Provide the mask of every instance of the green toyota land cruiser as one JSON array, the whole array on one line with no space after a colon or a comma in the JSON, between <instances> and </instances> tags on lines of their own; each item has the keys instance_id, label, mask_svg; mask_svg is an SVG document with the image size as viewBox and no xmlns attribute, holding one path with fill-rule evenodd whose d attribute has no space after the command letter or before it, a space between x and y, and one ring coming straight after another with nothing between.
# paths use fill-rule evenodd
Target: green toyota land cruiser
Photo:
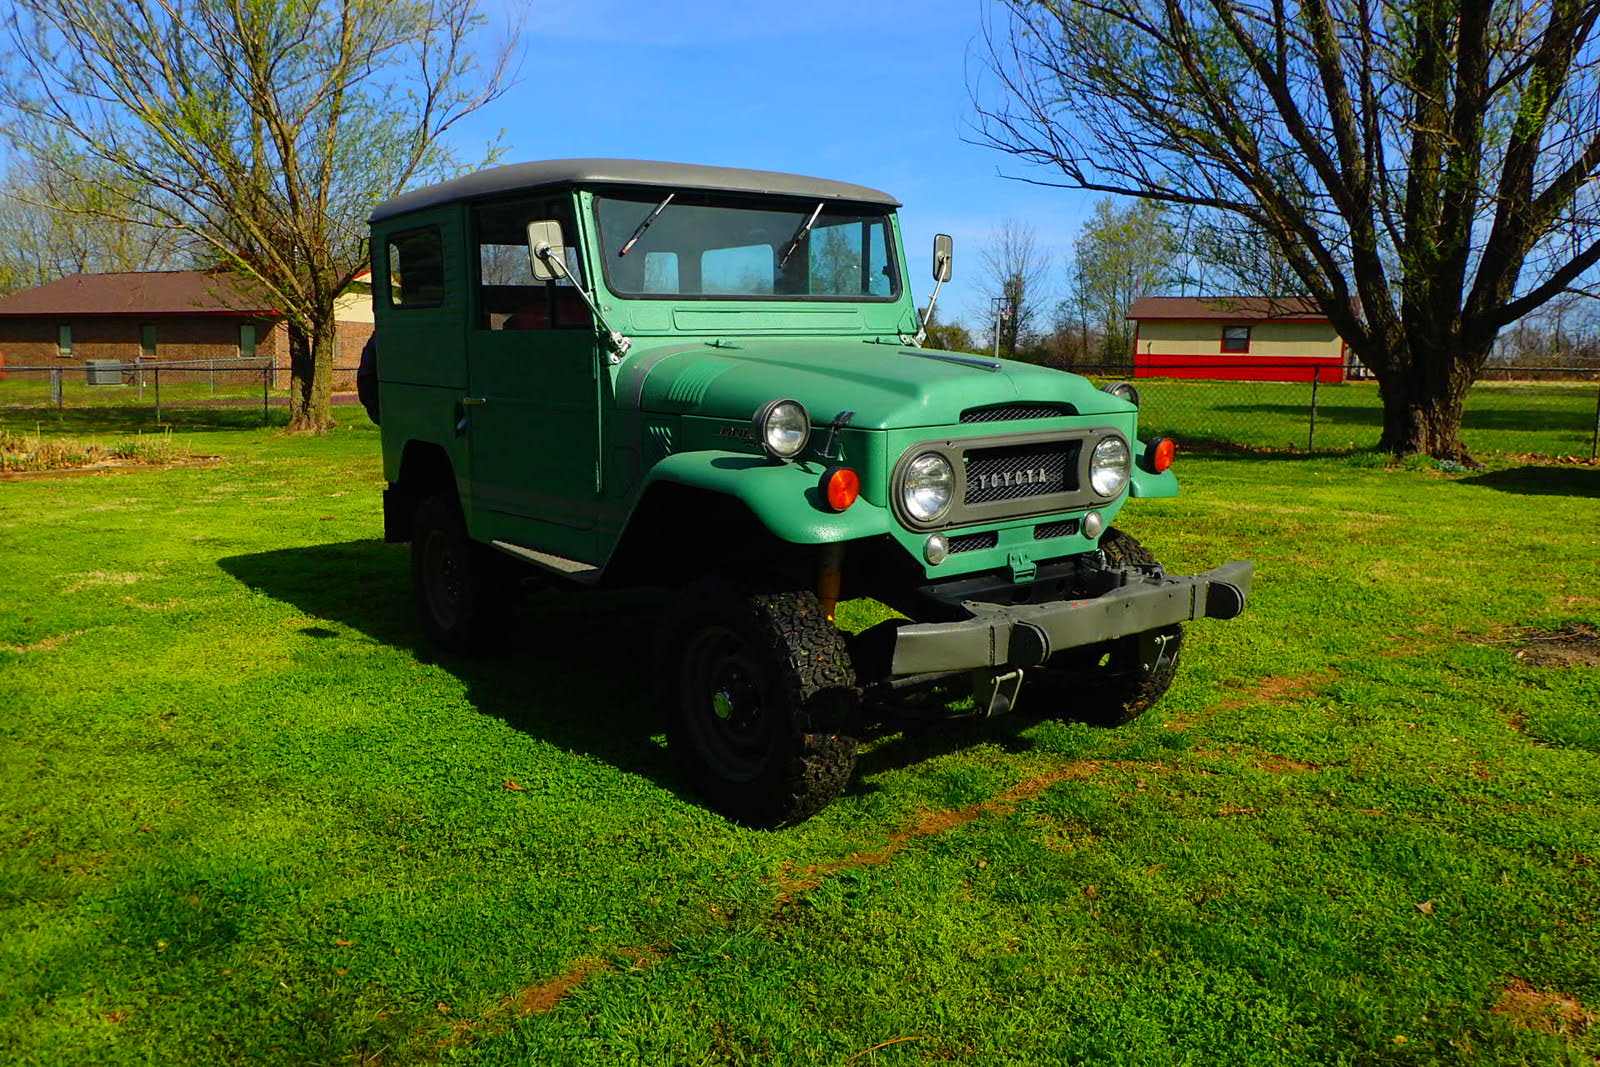
<instances>
[{"instance_id":1,"label":"green toyota land cruiser","mask_svg":"<svg viewBox=\"0 0 1600 1067\"><path fill-rule=\"evenodd\" d=\"M1186 621L1238 616L1250 590L1252 564L1232 561L1200 575L1168 575L1142 545L1111 525L1128 498L1176 495L1171 441L1137 439L1137 391L1045 368L920 347L924 328L905 274L894 198L871 188L787 174L634 160L574 159L503 166L398 196L372 214L378 390L385 472L385 536L410 543L414 586L423 626L435 642L461 652L503 636L520 579L538 575L574 585L670 587L655 675L669 738L688 776L713 806L755 826L803 820L846 788L864 729L945 705L915 695L970 682L975 714L994 715L1019 706L1108 727L1133 720L1171 684ZM842 598L875 598L898 616L852 636L833 623ZM933 248L934 300L951 271L951 240L940 235Z\"/></svg>"}]
</instances>

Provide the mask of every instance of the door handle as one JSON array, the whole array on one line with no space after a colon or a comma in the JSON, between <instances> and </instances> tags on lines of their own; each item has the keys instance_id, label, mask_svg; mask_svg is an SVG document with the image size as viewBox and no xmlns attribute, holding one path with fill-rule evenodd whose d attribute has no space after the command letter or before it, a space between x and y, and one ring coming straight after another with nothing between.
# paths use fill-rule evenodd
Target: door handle
<instances>
[{"instance_id":1,"label":"door handle","mask_svg":"<svg viewBox=\"0 0 1600 1067\"><path fill-rule=\"evenodd\" d=\"M464 407L475 406L479 406L487 403L487 398L481 397L466 396L462 398L461 402Z\"/></svg>"}]
</instances>

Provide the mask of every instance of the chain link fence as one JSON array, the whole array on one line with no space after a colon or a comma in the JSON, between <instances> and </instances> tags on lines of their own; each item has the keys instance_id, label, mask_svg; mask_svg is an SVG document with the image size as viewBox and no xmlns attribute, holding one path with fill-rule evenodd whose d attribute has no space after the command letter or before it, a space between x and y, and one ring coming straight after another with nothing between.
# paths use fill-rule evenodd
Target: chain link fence
<instances>
[{"instance_id":1,"label":"chain link fence","mask_svg":"<svg viewBox=\"0 0 1600 1067\"><path fill-rule=\"evenodd\" d=\"M1350 378L1339 366L1310 367L1305 363L1255 361L1206 367L1217 378L1135 378L1129 365L1070 367L1096 381L1125 380L1133 382L1141 394L1140 431L1174 437L1193 451L1340 452L1375 446L1383 430L1382 403L1375 380ZM1494 366L1469 390L1461 433L1468 451L1525 455L1600 458L1600 369ZM1221 377L1230 373L1251 375L1248 380Z\"/></svg>"},{"instance_id":2,"label":"chain link fence","mask_svg":"<svg viewBox=\"0 0 1600 1067\"><path fill-rule=\"evenodd\" d=\"M224 425L272 424L274 410L288 404L287 373L265 357L184 361L148 361L86 360L80 365L41 367L0 365L0 419L36 417L50 413L108 416L121 425L217 422ZM355 365L334 367L334 387L337 402L354 389Z\"/></svg>"},{"instance_id":3,"label":"chain link fence","mask_svg":"<svg viewBox=\"0 0 1600 1067\"><path fill-rule=\"evenodd\" d=\"M1304 363L1243 362L1207 368L1215 374L1248 374L1251 378L1134 378L1128 365L1075 366L1069 369L1098 381L1131 379L1141 392L1141 432L1174 436L1189 450L1285 452L1344 451L1375 445L1382 430L1381 402L1375 381L1350 379L1338 366L1309 367ZM286 373L266 358L122 363L96 360L69 367L0 367L0 420L76 413L85 424L113 422L126 429L155 425L232 426L272 424L275 410L287 405ZM1470 451L1600 458L1600 370L1493 366L1470 391L1463 423L1463 438ZM335 402L353 403L355 365L335 367Z\"/></svg>"}]
</instances>

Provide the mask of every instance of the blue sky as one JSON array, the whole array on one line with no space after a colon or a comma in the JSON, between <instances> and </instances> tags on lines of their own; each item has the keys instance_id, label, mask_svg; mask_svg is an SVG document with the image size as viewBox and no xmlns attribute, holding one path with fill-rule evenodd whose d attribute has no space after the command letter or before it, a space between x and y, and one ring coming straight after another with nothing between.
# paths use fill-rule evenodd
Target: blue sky
<instances>
[{"instance_id":1,"label":"blue sky","mask_svg":"<svg viewBox=\"0 0 1600 1067\"><path fill-rule=\"evenodd\" d=\"M520 81L510 93L459 128L458 143L466 150L503 129L508 161L569 157L643 158L788 171L859 183L885 190L900 199L912 285L920 303L928 298L932 234L950 232L956 240L955 276L940 296L941 317L980 327L980 252L990 229L1009 216L1033 224L1052 265L1052 290L1059 284L1064 257L1092 198L1085 194L1004 179L1000 173L1046 177L995 151L962 142L969 116L968 69L977 63L984 3L973 0L775 3L770 0L689 0L664 4L632 0L575 0L565 3L484 0L499 21L522 17Z\"/></svg>"}]
</instances>

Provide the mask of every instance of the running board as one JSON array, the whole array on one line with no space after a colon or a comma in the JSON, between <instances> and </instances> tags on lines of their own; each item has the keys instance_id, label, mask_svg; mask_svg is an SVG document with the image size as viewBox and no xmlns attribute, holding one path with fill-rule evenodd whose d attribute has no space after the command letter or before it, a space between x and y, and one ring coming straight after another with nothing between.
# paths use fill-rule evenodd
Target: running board
<instances>
[{"instance_id":1,"label":"running board","mask_svg":"<svg viewBox=\"0 0 1600 1067\"><path fill-rule=\"evenodd\" d=\"M570 580L591 585L600 582L602 569L593 565L497 540L490 543L492 547L508 555Z\"/></svg>"}]
</instances>

